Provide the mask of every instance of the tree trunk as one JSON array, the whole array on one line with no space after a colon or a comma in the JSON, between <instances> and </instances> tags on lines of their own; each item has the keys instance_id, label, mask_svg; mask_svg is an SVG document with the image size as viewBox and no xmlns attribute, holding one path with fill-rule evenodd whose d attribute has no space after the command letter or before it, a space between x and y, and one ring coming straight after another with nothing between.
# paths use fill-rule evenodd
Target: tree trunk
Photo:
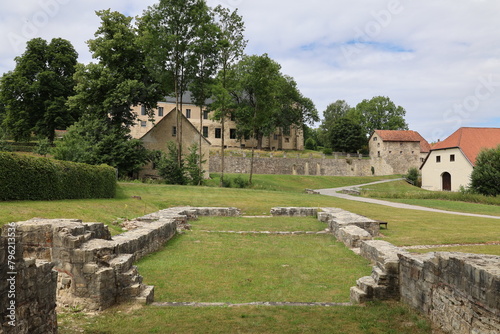
<instances>
[{"instance_id":1,"label":"tree trunk","mask_svg":"<svg viewBox=\"0 0 500 334\"><path fill-rule=\"evenodd\" d=\"M176 108L176 131L177 151L178 149L177 156L177 161L178 167L181 167L182 153L182 146L180 134L180 125L182 121L182 112L179 108L179 97L178 84L176 79L175 84Z\"/></svg>"},{"instance_id":2,"label":"tree trunk","mask_svg":"<svg viewBox=\"0 0 500 334\"><path fill-rule=\"evenodd\" d=\"M203 132L203 108L204 107L200 106L200 128L199 147L199 163L200 177L202 173L202 150ZM198 185L201 185L201 176L199 181Z\"/></svg>"},{"instance_id":3,"label":"tree trunk","mask_svg":"<svg viewBox=\"0 0 500 334\"><path fill-rule=\"evenodd\" d=\"M225 159L225 139L224 141L225 127L224 125L225 121L225 112L223 109L223 113L221 119L221 170L220 185L222 188L224 179Z\"/></svg>"},{"instance_id":4,"label":"tree trunk","mask_svg":"<svg viewBox=\"0 0 500 334\"><path fill-rule=\"evenodd\" d=\"M254 159L255 145L252 145L251 159L250 166L250 170L249 183L251 186L252 182L253 172L254 163Z\"/></svg>"}]
</instances>

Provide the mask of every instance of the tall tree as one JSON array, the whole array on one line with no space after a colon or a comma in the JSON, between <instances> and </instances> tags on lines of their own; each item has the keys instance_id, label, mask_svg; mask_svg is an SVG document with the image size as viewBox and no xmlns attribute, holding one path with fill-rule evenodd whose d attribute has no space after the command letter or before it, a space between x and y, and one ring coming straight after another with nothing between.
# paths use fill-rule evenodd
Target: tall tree
<instances>
[{"instance_id":1,"label":"tall tree","mask_svg":"<svg viewBox=\"0 0 500 334\"><path fill-rule=\"evenodd\" d=\"M69 41L59 38L55 38L49 43L39 37L28 41L24 55L15 58L16 66L14 70L5 74L2 78L0 84L0 98L5 105L6 112L4 123L15 140L26 140L34 133L40 136L45 137L52 141L55 134L55 128L64 129L75 122L79 115L70 112L66 106L67 98L73 94L74 81L73 76L78 55Z\"/></svg>"},{"instance_id":2,"label":"tall tree","mask_svg":"<svg viewBox=\"0 0 500 334\"><path fill-rule=\"evenodd\" d=\"M177 126L178 163L180 167L182 159L182 98L196 71L196 57L197 47L202 41L203 32L207 24L211 24L211 19L208 8L204 0L162 0L157 4L149 7L144 13L139 25L143 45L148 55L147 63L150 70L163 84L164 92L173 92L176 99Z\"/></svg>"},{"instance_id":3,"label":"tall tree","mask_svg":"<svg viewBox=\"0 0 500 334\"><path fill-rule=\"evenodd\" d=\"M78 83L75 89L76 94L68 100L72 109L85 113L94 114L115 127L123 127L127 128L133 125L137 116L132 111L132 106L143 105L150 114L162 95L158 84L149 74L145 65L145 54L139 45L136 31L132 24L132 17L128 17L118 12L107 10L95 12L101 19L101 25L95 33L95 38L87 42L94 58L98 60L98 63L91 63L85 66L80 64L75 75Z\"/></svg>"},{"instance_id":4,"label":"tall tree","mask_svg":"<svg viewBox=\"0 0 500 334\"><path fill-rule=\"evenodd\" d=\"M321 124L319 128L319 139L324 146L330 147L331 143L329 138L331 134L331 130L336 122L341 118L345 117L349 112L352 108L343 100L337 100L337 101L328 105L323 113L323 119Z\"/></svg>"},{"instance_id":5,"label":"tall tree","mask_svg":"<svg viewBox=\"0 0 500 334\"><path fill-rule=\"evenodd\" d=\"M363 147L366 143L366 138L363 132L361 125L357 123L349 117L345 116L338 119L333 125L329 133L329 137L330 145L334 151L345 152L355 152Z\"/></svg>"},{"instance_id":6,"label":"tall tree","mask_svg":"<svg viewBox=\"0 0 500 334\"><path fill-rule=\"evenodd\" d=\"M495 148L482 150L478 155L476 159L476 163L471 175L471 182L470 186L474 191L487 196L496 196L500 195L500 145Z\"/></svg>"},{"instance_id":7,"label":"tall tree","mask_svg":"<svg viewBox=\"0 0 500 334\"><path fill-rule=\"evenodd\" d=\"M213 109L215 110L214 119L221 121L221 170L220 185L222 186L224 182L225 156L225 124L227 117L230 117L230 108L231 98L228 89L229 83L228 72L233 65L242 57L247 42L244 38L244 23L241 16L238 15L237 10L232 12L226 8L218 6L213 10L215 22L219 29L217 56L219 71L213 93L214 101Z\"/></svg>"},{"instance_id":8,"label":"tall tree","mask_svg":"<svg viewBox=\"0 0 500 334\"><path fill-rule=\"evenodd\" d=\"M293 126L301 127L303 123L317 120L317 113L311 100L302 96L298 90L294 81L289 77L283 75L280 71L281 66L265 54L261 56L245 56L229 73L229 85L234 104L232 112L235 118L237 132L240 137L250 137L257 142L257 147L261 149L263 138L272 134L278 129ZM252 146L251 165L249 183L252 181L255 144Z\"/></svg>"},{"instance_id":9,"label":"tall tree","mask_svg":"<svg viewBox=\"0 0 500 334\"><path fill-rule=\"evenodd\" d=\"M378 96L368 100L364 100L357 105L353 111L349 113L352 118L360 123L363 129L365 136L368 137L376 130L408 130L408 126L404 118L406 112L404 108L400 106L396 106L388 97Z\"/></svg>"}]
</instances>

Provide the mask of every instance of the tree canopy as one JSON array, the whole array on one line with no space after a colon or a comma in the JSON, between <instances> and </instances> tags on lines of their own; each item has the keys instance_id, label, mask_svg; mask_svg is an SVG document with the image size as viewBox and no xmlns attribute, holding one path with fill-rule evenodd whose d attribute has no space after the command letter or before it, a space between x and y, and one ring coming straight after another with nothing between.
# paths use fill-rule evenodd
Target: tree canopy
<instances>
[{"instance_id":1,"label":"tree canopy","mask_svg":"<svg viewBox=\"0 0 500 334\"><path fill-rule=\"evenodd\" d=\"M350 116L361 125L365 136L367 138L376 130L408 130L408 126L404 118L406 112L404 108L400 106L396 106L388 97L378 96L368 100L364 100L358 104L352 112L350 112Z\"/></svg>"},{"instance_id":2,"label":"tree canopy","mask_svg":"<svg viewBox=\"0 0 500 334\"><path fill-rule=\"evenodd\" d=\"M356 152L362 148L366 143L366 138L364 135L361 125L356 122L349 117L345 116L338 119L333 125L329 133L330 144L333 150L339 152L346 152L351 153Z\"/></svg>"},{"instance_id":3,"label":"tree canopy","mask_svg":"<svg viewBox=\"0 0 500 334\"><path fill-rule=\"evenodd\" d=\"M472 190L484 195L491 196L496 196L500 195L500 144L497 148L482 150L477 157L475 166L471 175L471 182L470 186Z\"/></svg>"},{"instance_id":4,"label":"tree canopy","mask_svg":"<svg viewBox=\"0 0 500 334\"><path fill-rule=\"evenodd\" d=\"M14 70L3 75L0 84L0 98L5 106L5 115L4 124L15 140L28 140L32 133L47 138L52 141L54 138L56 129L64 129L75 122L80 115L76 112L71 112L66 105L67 97L73 94L74 81L73 76L78 55L70 42L60 38L53 38L50 43L41 38L36 38L27 42L26 51L20 56L15 58L16 66Z\"/></svg>"}]
</instances>

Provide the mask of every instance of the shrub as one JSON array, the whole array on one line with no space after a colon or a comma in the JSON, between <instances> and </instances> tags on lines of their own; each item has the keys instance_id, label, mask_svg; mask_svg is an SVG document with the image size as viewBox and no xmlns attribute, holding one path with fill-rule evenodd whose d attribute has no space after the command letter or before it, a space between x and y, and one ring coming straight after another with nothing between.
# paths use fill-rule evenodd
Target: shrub
<instances>
[{"instance_id":1,"label":"shrub","mask_svg":"<svg viewBox=\"0 0 500 334\"><path fill-rule=\"evenodd\" d=\"M413 167L408 170L408 174L407 174L404 176L407 182L415 186L420 187L421 187L421 182L419 170L417 168Z\"/></svg>"},{"instance_id":2,"label":"shrub","mask_svg":"<svg viewBox=\"0 0 500 334\"><path fill-rule=\"evenodd\" d=\"M331 155L333 154L333 150L330 148L324 148L323 150L323 154L327 155Z\"/></svg>"},{"instance_id":3,"label":"shrub","mask_svg":"<svg viewBox=\"0 0 500 334\"><path fill-rule=\"evenodd\" d=\"M312 138L308 138L305 143L305 148L309 150L315 150L317 149L317 145L316 141Z\"/></svg>"},{"instance_id":4,"label":"shrub","mask_svg":"<svg viewBox=\"0 0 500 334\"><path fill-rule=\"evenodd\" d=\"M500 145L493 149L485 149L479 153L476 159L476 164L471 175L471 182L470 187L476 192L488 196L495 196L500 195Z\"/></svg>"},{"instance_id":5,"label":"shrub","mask_svg":"<svg viewBox=\"0 0 500 334\"><path fill-rule=\"evenodd\" d=\"M49 200L95 198L111 198L115 196L116 188L116 173L114 168L107 166L93 166L85 164L61 161L50 159L18 155L13 153L0 153L0 200Z\"/></svg>"}]
</instances>

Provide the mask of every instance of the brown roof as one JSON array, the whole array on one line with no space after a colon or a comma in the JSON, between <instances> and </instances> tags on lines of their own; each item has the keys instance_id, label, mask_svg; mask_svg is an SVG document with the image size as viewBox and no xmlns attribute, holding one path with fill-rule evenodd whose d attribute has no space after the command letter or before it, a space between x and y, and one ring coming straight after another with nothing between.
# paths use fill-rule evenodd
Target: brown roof
<instances>
[{"instance_id":1,"label":"brown roof","mask_svg":"<svg viewBox=\"0 0 500 334\"><path fill-rule=\"evenodd\" d=\"M475 165L476 157L482 149L489 148L494 148L500 145L500 128L474 128L462 127L455 132L443 141L436 143L432 148L433 152L435 150L451 148L460 148L472 165Z\"/></svg>"},{"instance_id":2,"label":"brown roof","mask_svg":"<svg viewBox=\"0 0 500 334\"><path fill-rule=\"evenodd\" d=\"M429 153L431 148L430 145L418 132L409 130L375 130L375 131L383 141L406 142L420 142L420 149L421 153Z\"/></svg>"}]
</instances>

